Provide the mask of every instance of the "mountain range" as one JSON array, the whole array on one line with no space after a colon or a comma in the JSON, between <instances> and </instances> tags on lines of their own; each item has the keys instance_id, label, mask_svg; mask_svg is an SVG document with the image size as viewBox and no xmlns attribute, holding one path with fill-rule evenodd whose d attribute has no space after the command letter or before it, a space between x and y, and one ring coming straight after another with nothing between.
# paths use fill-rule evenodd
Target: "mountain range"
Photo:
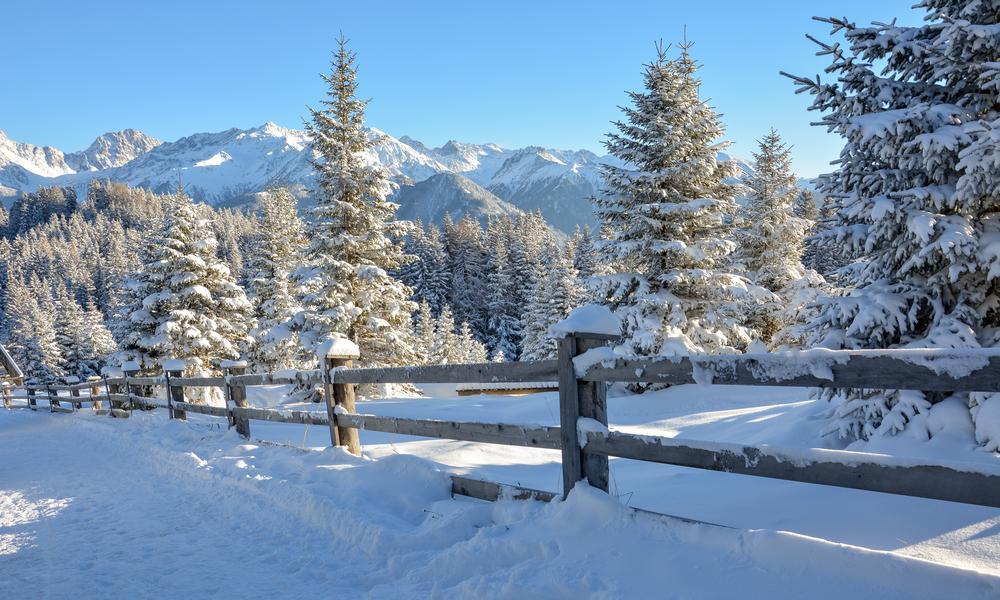
<instances>
[{"instance_id":1,"label":"mountain range","mask_svg":"<svg viewBox=\"0 0 1000 600\"><path fill-rule=\"evenodd\" d=\"M314 178L306 133L269 122L259 127L189 135L172 142L162 142L133 129L102 134L84 151L68 153L12 140L0 129L0 198L9 201L19 192L55 185L74 187L82 196L88 183L95 178L116 180L157 192L173 191L180 181L193 198L216 205L237 206L248 202L271 182L290 186L307 199ZM616 162L612 156L599 156L587 150L559 150L533 146L511 150L494 144L477 144L451 141L435 149L409 137L395 137L373 128L368 131L375 144L364 160L381 163L398 186L394 200L400 204L400 217L439 223L446 212L456 219L467 213L481 219L497 215L540 210L550 224L566 233L581 224L596 225L589 198L599 193L601 164ZM737 161L745 172L751 172L745 161Z\"/></svg>"}]
</instances>

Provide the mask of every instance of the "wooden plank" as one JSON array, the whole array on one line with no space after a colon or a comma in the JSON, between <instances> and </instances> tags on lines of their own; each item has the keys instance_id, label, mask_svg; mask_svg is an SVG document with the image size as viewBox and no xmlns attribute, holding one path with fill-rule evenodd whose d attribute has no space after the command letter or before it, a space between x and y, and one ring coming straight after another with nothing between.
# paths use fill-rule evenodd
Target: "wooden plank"
<instances>
[{"instance_id":1,"label":"wooden plank","mask_svg":"<svg viewBox=\"0 0 1000 600\"><path fill-rule=\"evenodd\" d=\"M556 360L519 362L414 366L382 368L348 369L336 371L334 380L339 383L364 384L369 383L477 383L558 381Z\"/></svg>"},{"instance_id":2,"label":"wooden plank","mask_svg":"<svg viewBox=\"0 0 1000 600\"><path fill-rule=\"evenodd\" d=\"M536 489L469 478L451 474L452 488L452 494L470 497L488 501L496 501L502 499L550 501L556 497L555 493Z\"/></svg>"},{"instance_id":3,"label":"wooden plank","mask_svg":"<svg viewBox=\"0 0 1000 600\"><path fill-rule=\"evenodd\" d=\"M517 425L500 423L487 423L399 418L362 414L341 414L334 415L338 426L405 435L505 445L551 449L560 449L559 427Z\"/></svg>"},{"instance_id":4,"label":"wooden plank","mask_svg":"<svg viewBox=\"0 0 1000 600\"><path fill-rule=\"evenodd\" d=\"M199 387L222 387L226 385L226 379L223 377L175 377L171 376L170 381L172 386Z\"/></svg>"},{"instance_id":5,"label":"wooden plank","mask_svg":"<svg viewBox=\"0 0 1000 600\"><path fill-rule=\"evenodd\" d=\"M213 416L222 417L229 417L229 410L226 408L199 404L195 404L184 402L174 401L173 406L176 414L177 411L191 412Z\"/></svg>"},{"instance_id":6,"label":"wooden plank","mask_svg":"<svg viewBox=\"0 0 1000 600\"><path fill-rule=\"evenodd\" d=\"M1000 469L994 474L961 470L944 465L895 464L880 462L881 456L862 453L830 450L784 450L670 438L632 435L618 432L607 434L592 432L587 435L585 448L586 452L659 463L800 482L966 503L1000 508Z\"/></svg>"},{"instance_id":7,"label":"wooden plank","mask_svg":"<svg viewBox=\"0 0 1000 600\"><path fill-rule=\"evenodd\" d=\"M232 382L250 386L257 385L284 384L296 384L323 383L323 378L320 370L308 370L306 371L299 371L296 377L282 377L272 373L239 375L230 377Z\"/></svg>"},{"instance_id":8,"label":"wooden plank","mask_svg":"<svg viewBox=\"0 0 1000 600\"><path fill-rule=\"evenodd\" d=\"M305 424L328 425L329 423L326 413L321 413L305 411L280 411L271 409L249 408L232 408L233 414L239 417L256 420L297 424Z\"/></svg>"},{"instance_id":9,"label":"wooden plank","mask_svg":"<svg viewBox=\"0 0 1000 600\"><path fill-rule=\"evenodd\" d=\"M126 395L127 399L140 408L151 409L162 408L169 409L169 405L161 402L158 399L146 397L136 394L131 393Z\"/></svg>"},{"instance_id":10,"label":"wooden plank","mask_svg":"<svg viewBox=\"0 0 1000 600\"><path fill-rule=\"evenodd\" d=\"M165 377L127 377L128 384L134 386L150 386L165 385Z\"/></svg>"},{"instance_id":11,"label":"wooden plank","mask_svg":"<svg viewBox=\"0 0 1000 600\"><path fill-rule=\"evenodd\" d=\"M1000 356L993 356L993 351L966 352L949 350L916 352L904 350L878 350L874 351L806 351L800 355L793 352L768 355L743 355L709 356L675 359L617 360L613 366L593 365L581 379L589 381L635 382L680 384L695 383L694 371L695 367L715 384L724 385L754 385L841 388L891 389L912 389L930 391L973 391L1000 392ZM938 361L973 365L985 363L984 367L957 378L936 372L918 361L929 356ZM810 373L810 361L821 370L828 367L828 374Z\"/></svg>"}]
</instances>

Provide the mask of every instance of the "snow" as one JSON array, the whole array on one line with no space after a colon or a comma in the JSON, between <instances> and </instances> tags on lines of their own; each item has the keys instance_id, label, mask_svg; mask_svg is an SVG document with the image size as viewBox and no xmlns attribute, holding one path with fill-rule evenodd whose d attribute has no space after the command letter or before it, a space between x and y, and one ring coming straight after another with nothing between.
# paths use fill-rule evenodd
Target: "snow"
<instances>
[{"instance_id":1,"label":"snow","mask_svg":"<svg viewBox=\"0 0 1000 600\"><path fill-rule=\"evenodd\" d=\"M549 331L554 335L563 336L575 333L591 333L616 336L621 334L621 321L605 306L594 304L588 304L572 310L566 318L553 325Z\"/></svg>"},{"instance_id":2,"label":"snow","mask_svg":"<svg viewBox=\"0 0 1000 600\"><path fill-rule=\"evenodd\" d=\"M355 343L348 339L343 337L329 337L317 347L317 355L320 361L327 357L346 358L358 358L360 354L359 348Z\"/></svg>"},{"instance_id":3,"label":"snow","mask_svg":"<svg viewBox=\"0 0 1000 600\"><path fill-rule=\"evenodd\" d=\"M1000 396L993 395L977 408L978 412L975 425L975 434L977 441L985 444L989 441L993 441L993 447L988 449L995 451L1000 450L996 441L1000 439Z\"/></svg>"},{"instance_id":4,"label":"snow","mask_svg":"<svg viewBox=\"0 0 1000 600\"><path fill-rule=\"evenodd\" d=\"M167 359L162 361L162 366L164 371L182 371L186 368L187 364L186 360L180 359Z\"/></svg>"},{"instance_id":5,"label":"snow","mask_svg":"<svg viewBox=\"0 0 1000 600\"><path fill-rule=\"evenodd\" d=\"M84 413L66 416L5 410L0 413L0 450L34 458L0 462L0 594L4 597L104 597L111 591L118 597L188 598L236 595L247 598L336 596L341 597L656 597L668 590L676 597L763 597L995 598L1000 592L1000 574L933 563L898 552L878 551L773 529L727 529L634 512L619 500L580 484L566 501L548 503L506 500L491 504L450 497L447 475L431 461L390 450L412 448L413 442L372 446L378 459L357 458L337 449L309 450L245 442L208 418L167 422L160 411L117 421ZM949 527L973 514L963 505L948 505L937 522L917 522L911 535L936 526ZM750 510L756 498L727 493L726 503ZM868 520L884 508L876 495L868 494ZM454 442L471 460L483 447ZM279 424L252 423L262 431L278 431ZM684 496L690 487L672 487L669 496ZM700 502L725 490L704 490ZM850 529L862 530L870 522L860 521ZM982 534L966 530L964 536L982 539ZM710 473L733 481L739 476ZM527 478L533 468L521 466Z\"/></svg>"}]
</instances>

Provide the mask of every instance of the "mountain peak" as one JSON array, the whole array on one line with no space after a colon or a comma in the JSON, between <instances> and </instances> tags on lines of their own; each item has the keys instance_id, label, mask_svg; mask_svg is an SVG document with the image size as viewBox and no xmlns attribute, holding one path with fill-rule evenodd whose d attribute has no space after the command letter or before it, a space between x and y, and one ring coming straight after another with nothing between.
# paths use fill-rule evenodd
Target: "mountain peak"
<instances>
[{"instance_id":1,"label":"mountain peak","mask_svg":"<svg viewBox=\"0 0 1000 600\"><path fill-rule=\"evenodd\" d=\"M129 128L118 131L105 133L99 136L95 140L86 150L72 153L66 155L66 161L75 171L97 171L121 166L158 146L163 142L134 129Z\"/></svg>"}]
</instances>

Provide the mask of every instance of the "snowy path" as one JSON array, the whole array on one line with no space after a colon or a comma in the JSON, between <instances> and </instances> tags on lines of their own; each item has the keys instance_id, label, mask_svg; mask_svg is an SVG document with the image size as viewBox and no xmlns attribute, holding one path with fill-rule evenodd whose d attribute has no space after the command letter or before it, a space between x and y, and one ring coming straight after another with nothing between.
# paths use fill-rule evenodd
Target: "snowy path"
<instances>
[{"instance_id":1,"label":"snowy path","mask_svg":"<svg viewBox=\"0 0 1000 600\"><path fill-rule=\"evenodd\" d=\"M275 597L470 597L619 597L631 595L724 598L739 590L747 597L993 598L1000 594L1000 578L777 532L730 530L672 522L634 514L599 493L577 490L568 502L549 505L520 502L483 503L449 499L447 477L426 461L401 454L374 461L357 459L335 450L312 452L242 443L233 433L205 425L169 423L156 415L138 415L127 422L76 415L0 411L0 598Z\"/></svg>"}]
</instances>

